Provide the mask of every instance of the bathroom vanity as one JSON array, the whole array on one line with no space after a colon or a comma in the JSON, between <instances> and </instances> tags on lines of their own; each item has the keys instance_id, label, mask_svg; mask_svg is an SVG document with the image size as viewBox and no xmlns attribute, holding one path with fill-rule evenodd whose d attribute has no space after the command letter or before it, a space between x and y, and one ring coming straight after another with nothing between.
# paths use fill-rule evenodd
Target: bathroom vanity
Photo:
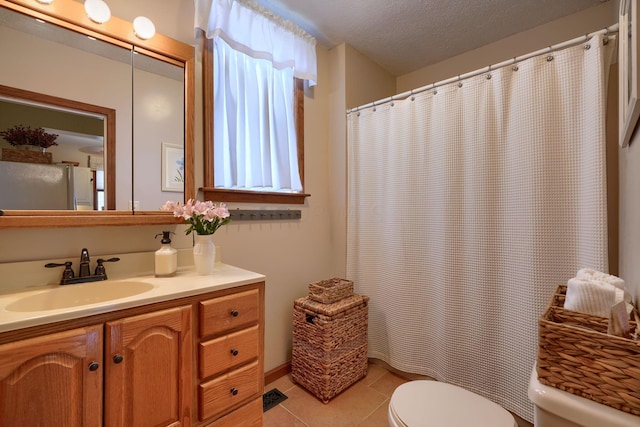
<instances>
[{"instance_id":1,"label":"bathroom vanity","mask_svg":"<svg viewBox=\"0 0 640 427\"><path fill-rule=\"evenodd\" d=\"M49 287L0 295L0 425L95 426L261 426L264 382L263 348L264 344L264 276L223 264L217 264L213 276L197 276L193 271L181 271L173 278L146 276L94 283ZM86 290L93 286L98 296L86 299ZM128 294L119 289L133 289Z\"/></svg>"}]
</instances>

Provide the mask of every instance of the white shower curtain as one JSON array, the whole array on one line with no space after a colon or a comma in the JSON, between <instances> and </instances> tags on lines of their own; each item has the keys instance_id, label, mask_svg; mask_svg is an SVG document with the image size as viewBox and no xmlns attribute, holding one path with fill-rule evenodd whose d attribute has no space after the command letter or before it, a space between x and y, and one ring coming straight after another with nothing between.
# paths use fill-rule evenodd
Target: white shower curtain
<instances>
[{"instance_id":1,"label":"white shower curtain","mask_svg":"<svg viewBox=\"0 0 640 427\"><path fill-rule=\"evenodd\" d=\"M602 36L592 37L589 50L580 45L520 62L516 69L505 67L461 81L420 93L409 98L348 114L349 184L347 277L354 280L357 292L370 296L369 323L369 357L380 359L403 371L427 375L474 391L531 421L533 408L527 398L527 385L537 352L537 322L557 284L568 281L581 266L607 271L607 242L605 136L606 81L615 45L614 38L604 45Z\"/></svg>"}]
</instances>

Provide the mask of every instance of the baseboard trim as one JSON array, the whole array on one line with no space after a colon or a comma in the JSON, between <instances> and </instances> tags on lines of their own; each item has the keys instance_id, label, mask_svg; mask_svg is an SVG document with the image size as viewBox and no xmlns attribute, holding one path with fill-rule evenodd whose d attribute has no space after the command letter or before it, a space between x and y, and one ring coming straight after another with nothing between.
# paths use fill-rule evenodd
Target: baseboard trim
<instances>
[{"instance_id":1,"label":"baseboard trim","mask_svg":"<svg viewBox=\"0 0 640 427\"><path fill-rule=\"evenodd\" d=\"M264 384L266 385L290 373L291 371L291 361L287 361L287 362L265 373L264 378Z\"/></svg>"}]
</instances>

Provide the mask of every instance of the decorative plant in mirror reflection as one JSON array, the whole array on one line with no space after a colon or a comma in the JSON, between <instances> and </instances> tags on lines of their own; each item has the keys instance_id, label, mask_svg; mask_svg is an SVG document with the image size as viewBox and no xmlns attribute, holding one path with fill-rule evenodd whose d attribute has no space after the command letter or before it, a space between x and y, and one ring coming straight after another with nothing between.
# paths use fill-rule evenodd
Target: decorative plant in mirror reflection
<instances>
[{"instance_id":1,"label":"decorative plant in mirror reflection","mask_svg":"<svg viewBox=\"0 0 640 427\"><path fill-rule=\"evenodd\" d=\"M172 211L175 217L181 217L185 219L185 223L190 225L186 231L187 235L194 231L200 235L212 235L222 226L231 221L229 212L225 204L221 203L217 205L210 201L203 202L191 199L184 204L179 202L167 201L161 208L162 211Z\"/></svg>"},{"instance_id":2,"label":"decorative plant in mirror reflection","mask_svg":"<svg viewBox=\"0 0 640 427\"><path fill-rule=\"evenodd\" d=\"M45 149L59 144L55 142L58 136L58 134L48 133L42 128L32 128L29 126L16 125L12 127L0 132L0 136L13 146L33 146Z\"/></svg>"}]
</instances>

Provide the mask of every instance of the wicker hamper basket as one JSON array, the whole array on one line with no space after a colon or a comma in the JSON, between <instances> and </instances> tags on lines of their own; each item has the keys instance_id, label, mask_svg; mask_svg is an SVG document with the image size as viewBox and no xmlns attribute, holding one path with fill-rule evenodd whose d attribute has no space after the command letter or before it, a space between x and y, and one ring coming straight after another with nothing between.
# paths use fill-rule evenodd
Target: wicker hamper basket
<instances>
[{"instance_id":1,"label":"wicker hamper basket","mask_svg":"<svg viewBox=\"0 0 640 427\"><path fill-rule=\"evenodd\" d=\"M349 296L353 295L353 282L349 280L337 278L330 279L312 283L308 285L309 289L309 298L316 301L326 304L331 304Z\"/></svg>"},{"instance_id":2,"label":"wicker hamper basket","mask_svg":"<svg viewBox=\"0 0 640 427\"><path fill-rule=\"evenodd\" d=\"M306 297L295 299L293 319L292 380L312 393L325 403L342 391L366 375L368 366L367 349L368 307L368 297L355 294L332 304L323 304Z\"/></svg>"},{"instance_id":3,"label":"wicker hamper basket","mask_svg":"<svg viewBox=\"0 0 640 427\"><path fill-rule=\"evenodd\" d=\"M542 383L635 415L640 415L640 341L607 335L608 319L568 310L563 308L566 292L566 285L560 285L553 296L545 313L539 321L539 344L537 362L538 379ZM631 321L632 330L636 329L636 321Z\"/></svg>"}]
</instances>

